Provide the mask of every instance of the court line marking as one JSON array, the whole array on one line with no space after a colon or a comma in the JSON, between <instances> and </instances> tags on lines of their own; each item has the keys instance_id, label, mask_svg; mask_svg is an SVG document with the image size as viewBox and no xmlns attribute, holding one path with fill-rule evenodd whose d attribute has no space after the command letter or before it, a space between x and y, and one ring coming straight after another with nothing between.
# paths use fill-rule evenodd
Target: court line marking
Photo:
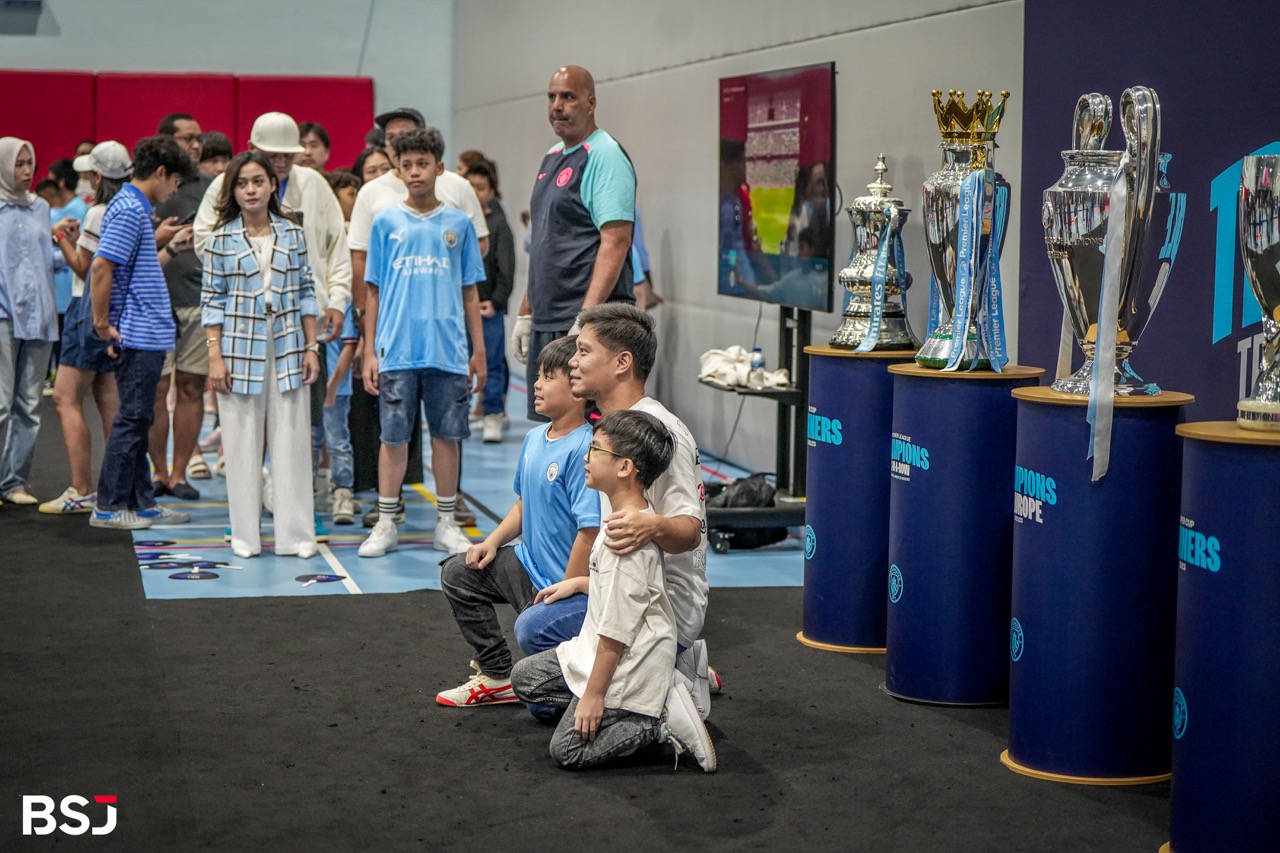
<instances>
[{"instance_id":1,"label":"court line marking","mask_svg":"<svg viewBox=\"0 0 1280 853\"><path fill-rule=\"evenodd\" d=\"M335 574L341 576L343 584L351 594L363 594L361 589L352 577L350 573L333 554L326 543L318 543L318 550Z\"/></svg>"},{"instance_id":2,"label":"court line marking","mask_svg":"<svg viewBox=\"0 0 1280 853\"><path fill-rule=\"evenodd\" d=\"M424 485L420 483L413 483L412 488L424 497L430 503L434 506L438 506L436 497L433 493L426 489ZM467 535L469 539L475 536L483 536L481 532L475 525L461 528Z\"/></svg>"}]
</instances>

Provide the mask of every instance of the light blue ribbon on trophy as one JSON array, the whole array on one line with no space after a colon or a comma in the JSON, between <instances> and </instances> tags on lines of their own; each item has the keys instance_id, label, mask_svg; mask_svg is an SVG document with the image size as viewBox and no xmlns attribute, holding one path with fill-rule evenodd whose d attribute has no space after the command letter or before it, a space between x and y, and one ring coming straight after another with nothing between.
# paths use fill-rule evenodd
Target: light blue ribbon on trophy
<instances>
[{"instance_id":1,"label":"light blue ribbon on trophy","mask_svg":"<svg viewBox=\"0 0 1280 853\"><path fill-rule=\"evenodd\" d=\"M935 276L930 272L929 295L928 322L923 340L929 340L942 322L942 305L938 286Z\"/></svg>"},{"instance_id":2,"label":"light blue ribbon on trophy","mask_svg":"<svg viewBox=\"0 0 1280 853\"><path fill-rule=\"evenodd\" d=\"M1093 461L1091 480L1097 483L1109 470L1113 418L1119 307L1124 256L1127 247L1125 239L1128 197L1127 170L1131 161L1127 151L1121 158L1110 192L1107 229L1103 250L1105 254L1102 284L1099 299L1087 419L1091 427L1089 457Z\"/></svg>"},{"instance_id":3,"label":"light blue ribbon on trophy","mask_svg":"<svg viewBox=\"0 0 1280 853\"><path fill-rule=\"evenodd\" d=\"M900 285L902 284L903 258L900 236L896 227L899 216L898 209L895 205L887 205L884 210L886 223L880 235L876 259L874 263L870 285L872 306L867 333L854 351L862 354L872 351L878 342L880 335L886 297L888 257L893 250Z\"/></svg>"},{"instance_id":4,"label":"light blue ribbon on trophy","mask_svg":"<svg viewBox=\"0 0 1280 853\"><path fill-rule=\"evenodd\" d=\"M992 232L984 261L983 273L985 278L984 307L979 317L979 336L984 345L985 354L995 372L1000 373L1007 362L1005 327L1003 317L1000 268L1000 251L1008 218L1009 186L996 185L995 189ZM975 359L972 370L979 360Z\"/></svg>"},{"instance_id":5,"label":"light blue ribbon on trophy","mask_svg":"<svg viewBox=\"0 0 1280 853\"><path fill-rule=\"evenodd\" d=\"M956 276L954 302L952 317L953 329L948 362L943 371L955 371L964 355L968 332L968 311L979 270L978 266L980 262L978 255L980 243L986 170L978 170L966 177L961 187L957 224L958 236L956 252Z\"/></svg>"}]
</instances>

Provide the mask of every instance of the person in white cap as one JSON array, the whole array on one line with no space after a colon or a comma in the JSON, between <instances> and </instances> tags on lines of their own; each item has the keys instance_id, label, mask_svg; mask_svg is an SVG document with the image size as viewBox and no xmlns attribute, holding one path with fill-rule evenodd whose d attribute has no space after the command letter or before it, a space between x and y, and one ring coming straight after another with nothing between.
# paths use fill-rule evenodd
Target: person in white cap
<instances>
[{"instance_id":1,"label":"person in white cap","mask_svg":"<svg viewBox=\"0 0 1280 853\"><path fill-rule=\"evenodd\" d=\"M307 243L308 258L313 271L316 295L322 314L319 336L324 341L334 340L340 334L346 308L351 302L352 286L351 261L342 211L325 177L313 169L294 165L294 155L303 151L298 126L292 117L280 112L268 112L256 118L250 135L249 149L262 151L272 163L280 187L279 196L282 209L297 216L301 221ZM194 223L196 252L203 256L206 241L216 225L218 200L221 195L223 179L221 175L214 179L205 193Z\"/></svg>"}]
</instances>

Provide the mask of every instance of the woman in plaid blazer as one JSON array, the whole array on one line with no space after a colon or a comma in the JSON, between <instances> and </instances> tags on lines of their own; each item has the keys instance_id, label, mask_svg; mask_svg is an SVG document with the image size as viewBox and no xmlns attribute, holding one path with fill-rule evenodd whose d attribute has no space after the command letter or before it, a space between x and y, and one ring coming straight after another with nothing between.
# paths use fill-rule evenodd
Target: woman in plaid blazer
<instances>
[{"instance_id":1,"label":"woman in plaid blazer","mask_svg":"<svg viewBox=\"0 0 1280 853\"><path fill-rule=\"evenodd\" d=\"M271 451L274 490L290 500L277 502L274 517L276 554L310 558L317 550L314 532L310 438L310 392L307 388L319 375L316 319L319 313L303 229L282 214L278 200L278 183L268 158L259 151L237 155L228 168L218 206L218 224L206 243L202 291L202 317L210 353L210 383L218 395L234 553L243 559L260 553L261 475L264 433Z\"/></svg>"}]
</instances>

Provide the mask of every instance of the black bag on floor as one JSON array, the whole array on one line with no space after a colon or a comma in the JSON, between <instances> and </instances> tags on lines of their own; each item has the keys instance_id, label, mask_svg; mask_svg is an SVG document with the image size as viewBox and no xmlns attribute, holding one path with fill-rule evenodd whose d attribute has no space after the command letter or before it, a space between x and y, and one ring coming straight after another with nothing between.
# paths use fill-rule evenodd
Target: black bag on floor
<instances>
[{"instance_id":1,"label":"black bag on floor","mask_svg":"<svg viewBox=\"0 0 1280 853\"><path fill-rule=\"evenodd\" d=\"M718 508L740 508L773 507L776 488L767 478L772 475L764 472L757 472L720 487L708 486L707 510ZM758 527L718 526L711 524L709 531L713 542L727 540L730 549L753 549L785 540L787 533L787 527ZM723 552L721 548L713 548L718 552Z\"/></svg>"}]
</instances>

